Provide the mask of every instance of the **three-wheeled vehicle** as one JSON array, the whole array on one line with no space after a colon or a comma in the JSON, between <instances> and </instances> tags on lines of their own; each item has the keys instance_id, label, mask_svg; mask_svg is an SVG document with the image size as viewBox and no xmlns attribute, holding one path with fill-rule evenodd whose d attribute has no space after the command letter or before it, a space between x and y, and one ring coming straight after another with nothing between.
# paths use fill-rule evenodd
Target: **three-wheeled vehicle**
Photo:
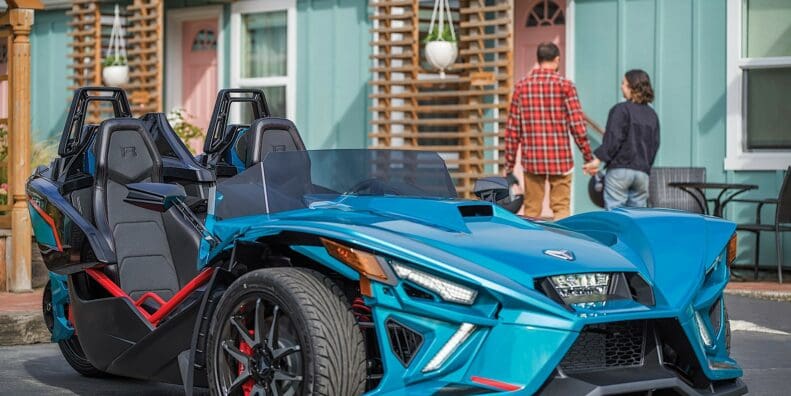
<instances>
[{"instance_id":1,"label":"three-wheeled vehicle","mask_svg":"<svg viewBox=\"0 0 791 396\"><path fill-rule=\"evenodd\" d=\"M125 94L120 89L91 87L76 90L57 154L50 166L37 169L27 183L31 219L39 248L52 275L45 302L45 317L68 363L86 376L115 375L183 384L187 393L204 386L214 395L329 395L478 394L500 392L549 395L647 393L651 394L734 395L746 393L740 366L730 357L729 321L722 292L729 278L728 264L735 258L735 224L720 219L664 210L621 210L580 214L552 224L523 219L493 203L507 196L508 182L489 179L479 184L479 201L460 199L444 162L437 153L408 150L306 150L294 123L270 115L263 92L256 90L222 90L218 95L202 156L194 158L160 113L133 118ZM235 114L252 114L250 123L231 123ZM103 109L112 114L99 123L87 122Z\"/></svg>"}]
</instances>

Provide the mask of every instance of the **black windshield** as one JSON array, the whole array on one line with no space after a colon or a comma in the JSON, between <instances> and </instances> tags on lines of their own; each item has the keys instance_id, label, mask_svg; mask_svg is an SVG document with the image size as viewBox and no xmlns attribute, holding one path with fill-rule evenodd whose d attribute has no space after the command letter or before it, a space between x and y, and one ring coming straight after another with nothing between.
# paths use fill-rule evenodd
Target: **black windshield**
<instances>
[{"instance_id":1,"label":"black windshield","mask_svg":"<svg viewBox=\"0 0 791 396\"><path fill-rule=\"evenodd\" d=\"M221 218L228 218L306 208L317 202L333 201L349 195L396 196L435 198L457 198L456 190L443 161L435 152L392 150L343 149L331 150L272 152L267 155L264 161L219 184L218 191L221 197L218 201L216 215Z\"/></svg>"}]
</instances>

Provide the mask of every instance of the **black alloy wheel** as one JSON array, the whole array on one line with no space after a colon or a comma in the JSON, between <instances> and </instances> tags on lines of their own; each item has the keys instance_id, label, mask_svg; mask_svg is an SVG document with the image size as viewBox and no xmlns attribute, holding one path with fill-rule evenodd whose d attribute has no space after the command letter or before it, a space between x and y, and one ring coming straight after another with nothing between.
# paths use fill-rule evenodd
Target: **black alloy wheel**
<instances>
[{"instance_id":1,"label":"black alloy wheel","mask_svg":"<svg viewBox=\"0 0 791 396\"><path fill-rule=\"evenodd\" d=\"M237 307L222 329L220 346L225 354L218 361L218 368L221 373L220 382L224 393L234 394L240 391L246 395L292 395L299 394L302 381L301 371L302 361L298 335L289 317L280 311L280 307L273 301L268 301L254 295L248 295Z\"/></svg>"},{"instance_id":2,"label":"black alloy wheel","mask_svg":"<svg viewBox=\"0 0 791 396\"><path fill-rule=\"evenodd\" d=\"M315 271L299 268L270 268L256 270L243 275L228 287L212 316L207 345L207 370L210 393L214 395L258 395L262 396L331 395L359 395L365 390L366 362L363 339L343 292L327 277Z\"/></svg>"}]
</instances>

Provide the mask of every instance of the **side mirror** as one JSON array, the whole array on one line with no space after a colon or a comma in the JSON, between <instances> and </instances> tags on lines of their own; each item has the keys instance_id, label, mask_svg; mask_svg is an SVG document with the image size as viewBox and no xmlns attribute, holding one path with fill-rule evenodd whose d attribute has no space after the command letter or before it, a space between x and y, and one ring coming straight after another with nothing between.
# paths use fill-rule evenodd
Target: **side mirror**
<instances>
[{"instance_id":1,"label":"side mirror","mask_svg":"<svg viewBox=\"0 0 791 396\"><path fill-rule=\"evenodd\" d=\"M184 201L186 198L186 193L182 185L160 183L142 182L140 183L133 183L126 185L128 192L125 202L147 209L160 212L165 212L178 201Z\"/></svg>"}]
</instances>

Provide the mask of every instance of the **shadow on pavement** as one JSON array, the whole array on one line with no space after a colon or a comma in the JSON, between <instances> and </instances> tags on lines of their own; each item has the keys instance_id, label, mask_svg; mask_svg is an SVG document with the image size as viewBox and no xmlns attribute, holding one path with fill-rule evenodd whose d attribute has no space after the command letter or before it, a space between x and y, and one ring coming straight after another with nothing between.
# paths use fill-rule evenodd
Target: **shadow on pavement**
<instances>
[{"instance_id":1,"label":"shadow on pavement","mask_svg":"<svg viewBox=\"0 0 791 396\"><path fill-rule=\"evenodd\" d=\"M72 369L61 356L55 357L40 357L24 361L23 369L31 380L38 382L49 387L48 392L60 393L55 389L59 389L66 393L73 393L79 395L94 395L98 394L119 395L147 395L151 394L162 395L184 395L183 388L178 385L166 384L114 376L110 376L106 378L91 378L82 376ZM204 390L196 389L196 395L209 394ZM56 364L53 359L59 360Z\"/></svg>"}]
</instances>

